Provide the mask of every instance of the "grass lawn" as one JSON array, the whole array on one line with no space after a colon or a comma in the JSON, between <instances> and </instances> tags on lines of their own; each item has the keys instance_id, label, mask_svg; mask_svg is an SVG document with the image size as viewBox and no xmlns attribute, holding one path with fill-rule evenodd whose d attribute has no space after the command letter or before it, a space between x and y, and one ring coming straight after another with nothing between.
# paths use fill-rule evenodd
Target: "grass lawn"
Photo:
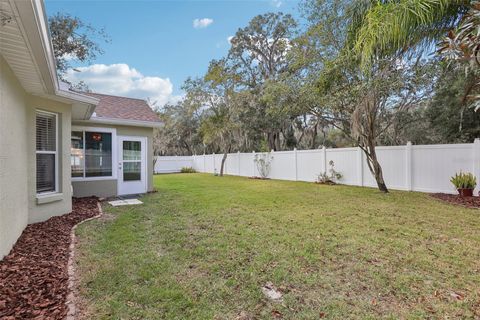
<instances>
[{"instance_id":1,"label":"grass lawn","mask_svg":"<svg viewBox=\"0 0 480 320\"><path fill-rule=\"evenodd\" d=\"M105 217L82 225L77 230L79 242L77 259L81 293L90 319L274 319L341 319L352 318L371 319L480 318L480 211L441 203L425 194L394 191L386 196L374 189L344 186L324 186L300 182L250 180L239 177L216 177L205 174L173 174L155 176L156 193L143 197L144 205L114 208L104 205ZM283 302L271 302L262 294L261 287L270 281L283 292Z\"/></svg>"}]
</instances>

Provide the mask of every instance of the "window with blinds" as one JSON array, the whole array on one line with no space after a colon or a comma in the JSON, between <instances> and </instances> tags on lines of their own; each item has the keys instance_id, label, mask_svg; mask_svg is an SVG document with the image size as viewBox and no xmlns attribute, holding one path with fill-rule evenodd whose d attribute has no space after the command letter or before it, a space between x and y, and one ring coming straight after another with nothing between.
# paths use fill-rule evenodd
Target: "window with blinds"
<instances>
[{"instance_id":1,"label":"window with blinds","mask_svg":"<svg viewBox=\"0 0 480 320\"><path fill-rule=\"evenodd\" d=\"M36 186L38 194L58 191L57 190L57 143L57 135L58 125L57 114L43 111L37 111L36 114Z\"/></svg>"}]
</instances>

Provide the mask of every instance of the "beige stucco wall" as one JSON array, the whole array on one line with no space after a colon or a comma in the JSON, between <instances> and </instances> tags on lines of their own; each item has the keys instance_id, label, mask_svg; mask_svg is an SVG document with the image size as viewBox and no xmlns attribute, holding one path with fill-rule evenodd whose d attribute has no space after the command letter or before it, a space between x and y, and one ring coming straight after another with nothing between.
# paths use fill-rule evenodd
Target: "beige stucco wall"
<instances>
[{"instance_id":1,"label":"beige stucco wall","mask_svg":"<svg viewBox=\"0 0 480 320\"><path fill-rule=\"evenodd\" d=\"M2 57L0 55L0 259L9 252L15 242L20 235L27 224L28 220L28 173L26 168L28 168L27 121L26 95L13 73Z\"/></svg>"},{"instance_id":2,"label":"beige stucco wall","mask_svg":"<svg viewBox=\"0 0 480 320\"><path fill-rule=\"evenodd\" d=\"M110 179L108 180L82 181L72 181L73 191L73 196L81 198L82 197L95 196L107 198L108 197L116 196L117 192L117 179Z\"/></svg>"},{"instance_id":3,"label":"beige stucco wall","mask_svg":"<svg viewBox=\"0 0 480 320\"><path fill-rule=\"evenodd\" d=\"M29 152L28 163L28 174L33 180L28 184L29 200L29 223L44 221L50 217L70 212L72 208L72 203L71 199L72 195L71 180L70 154L71 134L71 106L66 104L34 96L28 96L27 101L28 136L33 138L28 139L28 148ZM36 169L35 146L36 142L35 135L35 111L38 109L57 113L59 125L58 132L59 178L59 192L61 195L58 200L48 203L38 204L36 193Z\"/></svg>"},{"instance_id":4,"label":"beige stucco wall","mask_svg":"<svg viewBox=\"0 0 480 320\"><path fill-rule=\"evenodd\" d=\"M147 128L143 127L110 125L100 124L89 122L74 122L73 126L111 128L115 128L117 137L120 136L132 136L147 137L147 191L153 191L153 128ZM117 179L113 180L78 181L72 181L73 189L73 197L84 197L94 195L102 197L109 197L117 195ZM113 169L117 169L117 164L113 163ZM117 144L117 141L112 142Z\"/></svg>"},{"instance_id":5,"label":"beige stucco wall","mask_svg":"<svg viewBox=\"0 0 480 320\"><path fill-rule=\"evenodd\" d=\"M25 92L5 60L0 55L0 259L8 253L28 223L43 221L53 216L67 213L71 211L70 158L71 109L69 105L38 97L33 96ZM56 201L42 204L37 204L36 187L36 162L35 145L36 141L35 122L35 112L36 108L57 113L59 117L59 189L60 195L56 195Z\"/></svg>"}]
</instances>

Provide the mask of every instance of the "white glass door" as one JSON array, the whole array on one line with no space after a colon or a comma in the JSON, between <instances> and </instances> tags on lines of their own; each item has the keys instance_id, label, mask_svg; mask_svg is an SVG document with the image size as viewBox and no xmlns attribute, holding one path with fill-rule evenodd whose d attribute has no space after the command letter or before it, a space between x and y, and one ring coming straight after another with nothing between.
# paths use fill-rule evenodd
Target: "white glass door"
<instances>
[{"instance_id":1,"label":"white glass door","mask_svg":"<svg viewBox=\"0 0 480 320\"><path fill-rule=\"evenodd\" d=\"M146 138L140 137L119 136L118 139L119 150L118 179L118 195L137 194L146 193L147 189L146 172Z\"/></svg>"}]
</instances>

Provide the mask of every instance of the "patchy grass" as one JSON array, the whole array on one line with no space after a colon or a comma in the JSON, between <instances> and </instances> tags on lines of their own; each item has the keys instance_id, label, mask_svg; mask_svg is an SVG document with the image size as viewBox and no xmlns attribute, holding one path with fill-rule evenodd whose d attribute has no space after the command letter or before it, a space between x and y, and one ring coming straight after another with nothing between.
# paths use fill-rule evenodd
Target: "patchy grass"
<instances>
[{"instance_id":1,"label":"patchy grass","mask_svg":"<svg viewBox=\"0 0 480 320\"><path fill-rule=\"evenodd\" d=\"M251 180L239 177L216 177L204 174L154 176L157 193L143 197L144 205L114 208L107 205L103 209L116 218L89 222L78 229L79 247L78 266L81 277L80 291L88 306L89 318L140 319L303 319L327 318L332 319L358 318L369 319L475 318L480 316L480 211L453 206L433 199L425 194L394 191L386 196L374 189L343 186L325 186L299 182ZM270 281L284 293L283 303L268 302L260 288Z\"/></svg>"}]
</instances>

